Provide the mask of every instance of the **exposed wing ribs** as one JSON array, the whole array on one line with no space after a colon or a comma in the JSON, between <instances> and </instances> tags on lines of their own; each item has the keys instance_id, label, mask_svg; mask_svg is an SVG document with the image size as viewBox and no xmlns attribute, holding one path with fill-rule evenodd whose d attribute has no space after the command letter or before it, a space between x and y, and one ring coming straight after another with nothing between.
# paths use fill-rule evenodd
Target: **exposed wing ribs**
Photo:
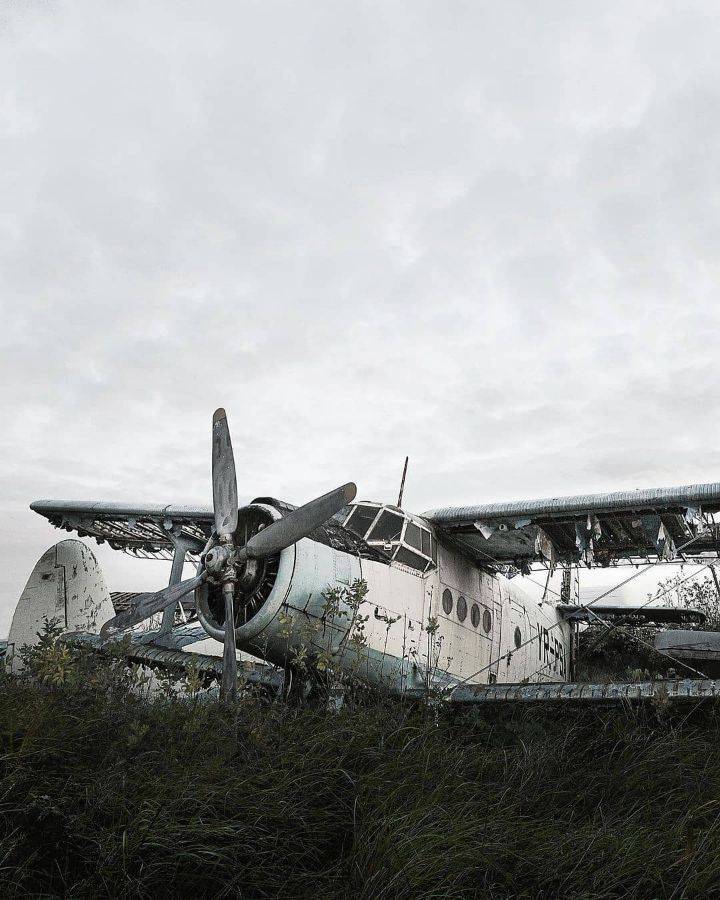
<instances>
[{"instance_id":1,"label":"exposed wing ribs","mask_svg":"<svg viewBox=\"0 0 720 900\"><path fill-rule=\"evenodd\" d=\"M660 559L671 560L680 553L683 559L714 559L720 554L720 483L673 488L586 495L430 510L423 515L441 531L457 539L479 563L498 569L508 566L527 572L532 568L581 563L590 566L613 566L625 563L636 564Z\"/></svg>"},{"instance_id":2,"label":"exposed wing ribs","mask_svg":"<svg viewBox=\"0 0 720 900\"><path fill-rule=\"evenodd\" d=\"M167 505L127 504L84 501L40 500L31 504L31 508L48 519L54 526L70 532L75 532L81 537L93 537L100 543L106 543L113 548L141 558L170 558L173 552L173 539L181 536L190 542L189 555L198 555L204 546L212 528L213 514L211 509Z\"/></svg>"}]
</instances>

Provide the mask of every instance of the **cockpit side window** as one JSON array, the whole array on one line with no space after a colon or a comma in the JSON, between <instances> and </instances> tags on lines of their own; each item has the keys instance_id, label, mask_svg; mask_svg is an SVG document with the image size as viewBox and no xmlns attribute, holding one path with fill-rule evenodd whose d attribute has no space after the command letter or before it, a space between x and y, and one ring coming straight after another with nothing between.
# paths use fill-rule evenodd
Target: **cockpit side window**
<instances>
[{"instance_id":1,"label":"cockpit side window","mask_svg":"<svg viewBox=\"0 0 720 900\"><path fill-rule=\"evenodd\" d=\"M404 517L386 510L384 510L368 536L368 541L378 541L382 540L388 542L399 541L401 534L404 521Z\"/></svg>"},{"instance_id":2,"label":"cockpit side window","mask_svg":"<svg viewBox=\"0 0 720 900\"><path fill-rule=\"evenodd\" d=\"M423 552L422 536L422 529L412 522L408 522L407 524L404 541L410 546L422 552Z\"/></svg>"},{"instance_id":3,"label":"cockpit side window","mask_svg":"<svg viewBox=\"0 0 720 900\"><path fill-rule=\"evenodd\" d=\"M345 527L360 537L363 538L380 510L376 507L357 505L345 524Z\"/></svg>"},{"instance_id":4,"label":"cockpit side window","mask_svg":"<svg viewBox=\"0 0 720 900\"><path fill-rule=\"evenodd\" d=\"M428 567L429 561L405 547L400 546L397 551L395 556L395 560L422 572Z\"/></svg>"}]
</instances>

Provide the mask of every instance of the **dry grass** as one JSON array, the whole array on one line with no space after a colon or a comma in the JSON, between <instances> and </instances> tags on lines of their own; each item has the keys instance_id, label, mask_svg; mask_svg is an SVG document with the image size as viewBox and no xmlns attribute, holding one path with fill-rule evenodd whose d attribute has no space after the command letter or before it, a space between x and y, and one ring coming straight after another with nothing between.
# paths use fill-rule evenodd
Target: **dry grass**
<instances>
[{"instance_id":1,"label":"dry grass","mask_svg":"<svg viewBox=\"0 0 720 900\"><path fill-rule=\"evenodd\" d=\"M3 896L166 896L426 898L457 897L694 897L720 894L720 716L714 704L670 717L661 711L580 713L537 710L488 718L476 713L456 716L384 702L349 705L337 713L248 699L232 711L170 698L147 702L133 695L121 667L75 657L61 686L3 675L0 688L0 876Z\"/></svg>"}]
</instances>

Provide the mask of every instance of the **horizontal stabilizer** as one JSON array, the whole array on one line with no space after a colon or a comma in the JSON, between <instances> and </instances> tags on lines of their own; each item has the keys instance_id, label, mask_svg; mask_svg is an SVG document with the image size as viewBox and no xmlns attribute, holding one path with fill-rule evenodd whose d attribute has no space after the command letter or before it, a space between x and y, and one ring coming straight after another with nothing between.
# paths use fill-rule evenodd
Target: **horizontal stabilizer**
<instances>
[{"instance_id":1,"label":"horizontal stabilizer","mask_svg":"<svg viewBox=\"0 0 720 900\"><path fill-rule=\"evenodd\" d=\"M659 652L679 659L688 660L720 662L720 632L683 630L673 630L659 633L655 636L654 645Z\"/></svg>"}]
</instances>

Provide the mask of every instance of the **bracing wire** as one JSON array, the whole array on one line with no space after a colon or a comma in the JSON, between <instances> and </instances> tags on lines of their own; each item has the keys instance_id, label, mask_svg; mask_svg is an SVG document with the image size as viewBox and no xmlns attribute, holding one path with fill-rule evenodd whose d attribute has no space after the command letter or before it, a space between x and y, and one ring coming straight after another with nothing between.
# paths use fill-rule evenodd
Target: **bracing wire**
<instances>
[{"instance_id":1,"label":"bracing wire","mask_svg":"<svg viewBox=\"0 0 720 900\"><path fill-rule=\"evenodd\" d=\"M580 610L590 611L590 607L619 588L630 582L651 568L661 563L661 559L659 558L653 562L649 562L630 576L604 592L593 600L580 606ZM534 636L524 641L516 648L500 655L478 670L462 679L452 687L454 688L466 683L470 680L481 674L536 640ZM704 528L675 550L678 554L696 541L704 534ZM633 608L633 612L639 611L658 599L654 597L641 606ZM481 549L480 552L495 564L504 565L499 561ZM561 626L563 622L559 621L547 629L548 633ZM593 612L593 615L609 628L612 627ZM464 544L474 551L478 549L460 540L459 542ZM542 671L547 664L532 674L530 678ZM696 575L700 573L692 573Z\"/></svg>"}]
</instances>

